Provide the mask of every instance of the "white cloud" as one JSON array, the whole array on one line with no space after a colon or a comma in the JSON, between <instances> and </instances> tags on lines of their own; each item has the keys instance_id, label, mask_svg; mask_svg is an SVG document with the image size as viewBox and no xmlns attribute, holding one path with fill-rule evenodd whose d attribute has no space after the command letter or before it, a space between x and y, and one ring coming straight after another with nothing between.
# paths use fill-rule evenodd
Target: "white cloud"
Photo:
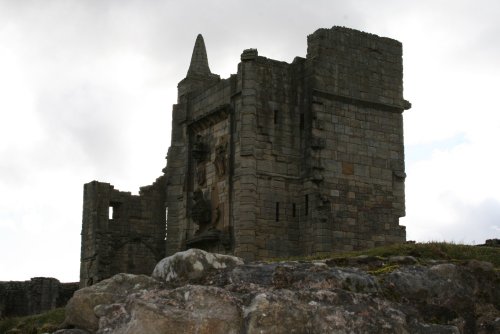
<instances>
[{"instance_id":1,"label":"white cloud","mask_svg":"<svg viewBox=\"0 0 500 334\"><path fill-rule=\"evenodd\" d=\"M408 176L406 184L407 190L407 217L401 220L407 226L408 238L421 241L430 239L463 241L468 243L475 242L482 242L486 239L500 237L498 230L500 226L499 195L500 179L495 176L500 164L500 157L494 153L497 145L500 141L500 132L490 133L488 141L481 137L472 139L450 148L434 150L432 156L426 160L415 161L408 166L407 171ZM490 207L495 207L492 203L496 203L496 211Z\"/></svg>"}]
</instances>

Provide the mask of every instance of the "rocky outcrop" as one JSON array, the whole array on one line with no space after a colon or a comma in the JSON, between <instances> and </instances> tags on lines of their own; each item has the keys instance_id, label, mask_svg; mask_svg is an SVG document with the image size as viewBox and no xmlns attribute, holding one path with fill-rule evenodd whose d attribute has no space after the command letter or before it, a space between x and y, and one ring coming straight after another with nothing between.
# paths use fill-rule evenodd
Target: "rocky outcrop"
<instances>
[{"instance_id":1,"label":"rocky outcrop","mask_svg":"<svg viewBox=\"0 0 500 334\"><path fill-rule=\"evenodd\" d=\"M422 264L415 258L405 257L386 259L378 257L362 257L346 260L328 260L303 262L255 263L243 264L240 259L192 250L175 255L162 261L155 270L155 279L144 276L120 274L87 288L77 291L68 305L66 325L95 333L335 333L500 333L500 276L490 263L474 261L459 263L434 262ZM355 265L359 268L341 266L343 264Z\"/></svg>"},{"instance_id":2,"label":"rocky outcrop","mask_svg":"<svg viewBox=\"0 0 500 334\"><path fill-rule=\"evenodd\" d=\"M66 317L64 326L75 327L92 331L96 331L99 327L99 315L101 310L111 305L123 303L130 297L141 291L157 289L160 285L158 281L150 277L144 275L118 274L111 278L103 281L95 285L78 290L69 301L66 307Z\"/></svg>"}]
</instances>

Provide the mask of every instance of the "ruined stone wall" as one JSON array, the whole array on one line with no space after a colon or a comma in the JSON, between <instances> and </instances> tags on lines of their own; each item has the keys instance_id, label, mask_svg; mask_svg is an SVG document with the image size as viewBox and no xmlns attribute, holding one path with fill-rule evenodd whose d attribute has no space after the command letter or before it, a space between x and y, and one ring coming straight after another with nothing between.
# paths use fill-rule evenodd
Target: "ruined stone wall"
<instances>
[{"instance_id":1,"label":"ruined stone wall","mask_svg":"<svg viewBox=\"0 0 500 334\"><path fill-rule=\"evenodd\" d=\"M215 84L200 92L191 98L189 105L189 109L187 117L191 122L202 119L212 112L220 107L229 103L231 95L231 82L230 78L225 80L222 80Z\"/></svg>"},{"instance_id":2,"label":"ruined stone wall","mask_svg":"<svg viewBox=\"0 0 500 334\"><path fill-rule=\"evenodd\" d=\"M311 83L314 89L327 92L353 100L384 104L403 110L407 103L403 99L403 92L402 79L403 75L402 58L402 44L395 40L351 29L340 27L334 27L330 29L319 29L314 33L308 36L307 65L309 69L309 74L313 76Z\"/></svg>"},{"instance_id":3,"label":"ruined stone wall","mask_svg":"<svg viewBox=\"0 0 500 334\"><path fill-rule=\"evenodd\" d=\"M255 57L252 65L246 67L245 77L251 76L255 81L246 84L255 89L256 124L252 158L255 159L255 169L257 184L255 234L256 257L261 258L291 256L299 254L299 225L301 211L299 194L302 187L301 174L301 148L303 144L300 126L301 112L298 101L297 88L301 79L289 64L272 60L262 57Z\"/></svg>"},{"instance_id":4,"label":"ruined stone wall","mask_svg":"<svg viewBox=\"0 0 500 334\"><path fill-rule=\"evenodd\" d=\"M312 181L317 183L313 206L317 214L324 209L324 214L319 214L313 222L317 229L314 234L316 252L327 252L333 249L346 250L366 248L405 240L404 227L399 227L398 218L404 215L404 157L402 111L410 106L402 97L402 52L400 42L345 28L321 29L308 37L308 51L306 63L307 80L311 94L311 124L310 167L312 171Z\"/></svg>"},{"instance_id":5,"label":"ruined stone wall","mask_svg":"<svg viewBox=\"0 0 500 334\"><path fill-rule=\"evenodd\" d=\"M208 116L211 120L204 119L190 125L192 149L191 148L193 162L190 166L189 193L200 190L208 207L204 216L207 220L204 225L198 223L194 217L190 215L186 239L187 246L200 247L219 253L226 253L230 245L223 245L220 240L210 243L204 243L203 239L198 239L202 234L209 235L211 231L217 231L230 235L229 214L229 173L228 169L229 163L230 134L229 107L225 106ZM188 202L188 214L192 211L196 201L192 197ZM217 235L212 236L217 239Z\"/></svg>"},{"instance_id":6,"label":"ruined stone wall","mask_svg":"<svg viewBox=\"0 0 500 334\"><path fill-rule=\"evenodd\" d=\"M172 132L165 173L153 186L142 189L139 197L120 192L108 184L93 182L85 186L84 225L82 232L82 284L86 286L118 272L145 273L159 257L190 248L198 248L221 253L231 253L249 260L296 255L309 255L364 248L405 241L405 229L399 225L399 217L404 216L404 158L402 112L411 106L403 98L402 63L402 45L394 40L345 28L335 27L331 29L320 29L308 37L307 58L296 57L291 64L259 56L256 49L244 50L236 74L222 80L210 71L203 38L198 35L187 75L178 85L178 99L172 110ZM117 214L111 220L107 218L110 205ZM166 245L164 239L165 217L167 226Z\"/></svg>"},{"instance_id":7,"label":"ruined stone wall","mask_svg":"<svg viewBox=\"0 0 500 334\"><path fill-rule=\"evenodd\" d=\"M51 310L56 308L65 306L68 301L79 287L79 283L61 283L55 278L36 277L28 281L16 281L0 282L0 318L7 317L22 316L36 314Z\"/></svg>"},{"instance_id":8,"label":"ruined stone wall","mask_svg":"<svg viewBox=\"0 0 500 334\"><path fill-rule=\"evenodd\" d=\"M82 241L80 281L82 287L87 286L118 273L123 272L138 274L149 274L153 270L156 263L164 256L165 238L165 189L164 178L159 178L153 185L141 188L139 197L128 192L121 192L117 190L110 184L93 181L84 186L84 206L82 232Z\"/></svg>"},{"instance_id":9,"label":"ruined stone wall","mask_svg":"<svg viewBox=\"0 0 500 334\"><path fill-rule=\"evenodd\" d=\"M187 107L187 97L182 97L178 103L173 106L172 117L172 123L171 144L168 150L166 173L168 191L166 195L166 201L165 206L168 210L167 222L166 255L170 255L182 249L183 249L187 226L187 213L186 208L188 199L186 195L187 186L186 181L187 168L189 161L189 152L187 144L188 137L186 121Z\"/></svg>"},{"instance_id":10,"label":"ruined stone wall","mask_svg":"<svg viewBox=\"0 0 500 334\"><path fill-rule=\"evenodd\" d=\"M236 255L253 258L325 253L335 250L352 250L405 241L404 227L399 227L399 217L404 216L404 159L402 113L410 104L402 98L402 59L401 44L393 40L345 28L319 29L308 38L308 53L306 59L297 58L291 65L257 56L257 50L248 50L243 53L237 76L241 95L235 107L236 131L235 195L234 204L241 217L235 217L235 233Z\"/></svg>"},{"instance_id":11,"label":"ruined stone wall","mask_svg":"<svg viewBox=\"0 0 500 334\"><path fill-rule=\"evenodd\" d=\"M166 204L168 211L167 255L189 247L199 247L222 253L230 251L230 241L226 242L231 232L229 213L229 166L231 141L230 132L231 124L230 117L231 111L230 100L232 79L215 80L218 76L210 74L205 76L205 87L200 80L204 77L192 72L188 77L179 83L179 102L174 106L172 140L167 159L167 181L169 189ZM210 218L200 224L192 215L193 207L205 204L209 207L204 215ZM193 195L196 190L202 191L203 201L196 200ZM196 90L191 84L194 79L197 83Z\"/></svg>"}]
</instances>

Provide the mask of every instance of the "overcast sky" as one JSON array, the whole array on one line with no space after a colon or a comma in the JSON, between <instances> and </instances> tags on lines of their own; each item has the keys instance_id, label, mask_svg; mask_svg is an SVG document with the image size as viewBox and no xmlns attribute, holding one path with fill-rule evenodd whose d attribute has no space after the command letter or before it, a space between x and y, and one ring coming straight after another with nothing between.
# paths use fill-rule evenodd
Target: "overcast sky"
<instances>
[{"instance_id":1,"label":"overcast sky","mask_svg":"<svg viewBox=\"0 0 500 334\"><path fill-rule=\"evenodd\" d=\"M241 52L247 48L257 48L261 56L289 62L306 54L306 36L317 29L340 25L396 39L403 43L404 75L404 97L414 105L404 116L407 178L406 183L407 216L400 221L407 228L407 239L421 241L429 240L480 243L489 238L500 238L500 111L498 105L500 70L500 1L465 1L335 1L249 0L241 1L144 1L0 0L0 280L25 280L35 276L52 276L64 281L78 281L83 184L93 180L109 182L119 189L137 193L139 187L151 183L161 174L170 140L171 107L176 101L176 85L186 74L197 33L204 35L211 70L225 78L236 72Z\"/></svg>"}]
</instances>

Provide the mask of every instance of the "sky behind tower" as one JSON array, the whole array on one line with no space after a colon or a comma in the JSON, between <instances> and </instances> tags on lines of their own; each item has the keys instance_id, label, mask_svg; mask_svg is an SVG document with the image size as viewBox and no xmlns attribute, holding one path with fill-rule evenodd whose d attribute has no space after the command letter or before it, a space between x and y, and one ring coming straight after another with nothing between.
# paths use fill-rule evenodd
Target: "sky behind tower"
<instances>
[{"instance_id":1,"label":"sky behind tower","mask_svg":"<svg viewBox=\"0 0 500 334\"><path fill-rule=\"evenodd\" d=\"M412 109L404 113L407 216L400 221L407 229L407 240L481 243L488 238L500 238L500 159L497 146L500 142L500 111L495 101L500 75L500 2L484 0L466 1L414 1L258 0L250 1L88 0L0 0L0 280L25 280L35 276L52 276L64 281L78 281L83 184L93 180L112 183L118 189L137 193L140 186L152 183L161 173L170 141L171 109L176 100L176 85L186 75L196 35L203 33L211 70L225 78L236 72L241 52L248 48L257 48L262 56L288 62L306 54L306 36L317 29L344 26L396 39L403 43L404 97L412 103Z\"/></svg>"}]
</instances>

